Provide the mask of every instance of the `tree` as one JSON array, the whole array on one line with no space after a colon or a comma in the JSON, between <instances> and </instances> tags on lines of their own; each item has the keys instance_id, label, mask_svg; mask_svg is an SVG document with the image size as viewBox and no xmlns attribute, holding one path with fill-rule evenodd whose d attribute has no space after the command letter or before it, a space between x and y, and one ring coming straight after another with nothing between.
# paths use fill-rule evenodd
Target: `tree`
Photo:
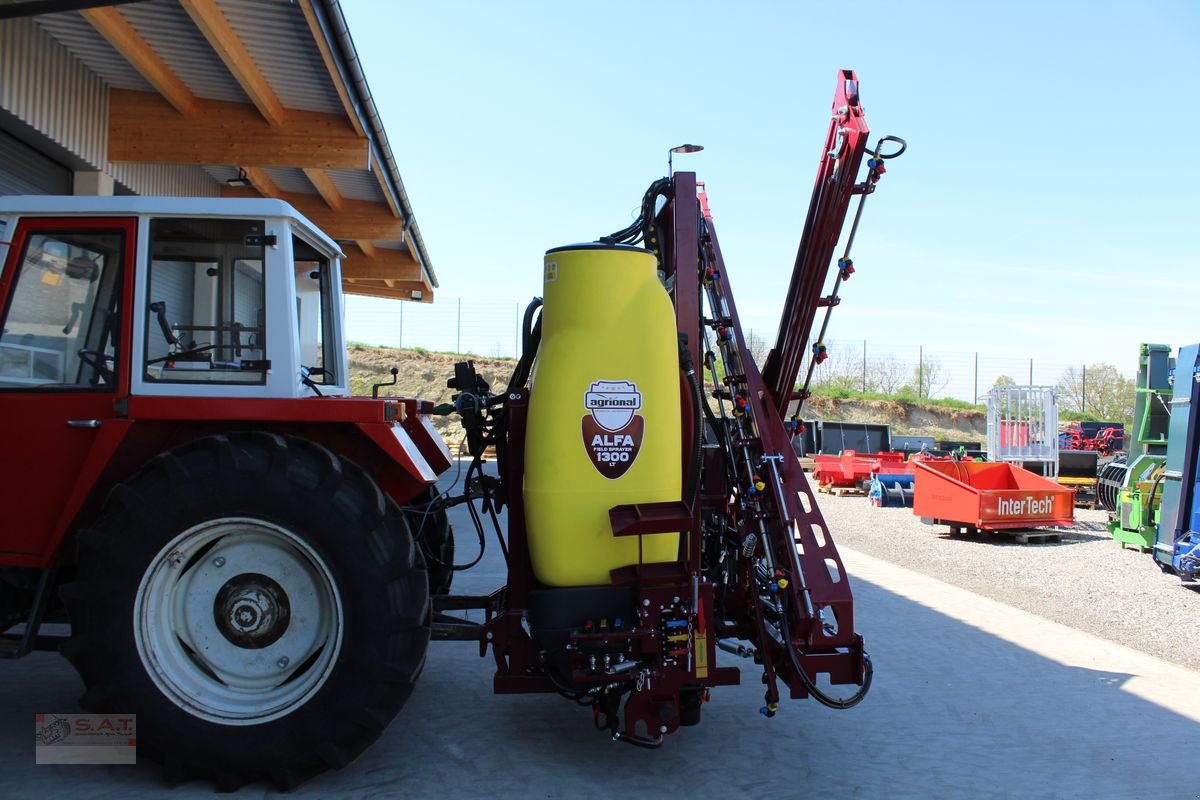
<instances>
[{"instance_id":1,"label":"tree","mask_svg":"<svg viewBox=\"0 0 1200 800\"><path fill-rule=\"evenodd\" d=\"M759 335L751 328L746 335L745 340L746 347L754 363L758 366L760 370L764 367L766 359L770 349L765 339Z\"/></svg>"},{"instance_id":2,"label":"tree","mask_svg":"<svg viewBox=\"0 0 1200 800\"><path fill-rule=\"evenodd\" d=\"M905 384L905 374L907 370L907 365L900 361L892 354L886 354L881 356L875 356L868 360L867 377L866 384L869 391L887 395L897 394Z\"/></svg>"},{"instance_id":3,"label":"tree","mask_svg":"<svg viewBox=\"0 0 1200 800\"><path fill-rule=\"evenodd\" d=\"M853 350L837 346L836 343L831 343L827 350L828 356L826 360L815 367L813 373L813 384L826 388L859 391L862 387L862 363Z\"/></svg>"},{"instance_id":4,"label":"tree","mask_svg":"<svg viewBox=\"0 0 1200 800\"><path fill-rule=\"evenodd\" d=\"M1071 367L1064 371L1057 384L1061 408L1088 414L1105 421L1131 423L1135 393L1135 382L1121 375L1115 366L1104 363L1098 363L1079 369Z\"/></svg>"},{"instance_id":5,"label":"tree","mask_svg":"<svg viewBox=\"0 0 1200 800\"><path fill-rule=\"evenodd\" d=\"M904 389L923 398L931 398L935 394L943 390L950 383L950 378L945 373L939 360L929 357L925 357L922 363L913 367L910 380Z\"/></svg>"},{"instance_id":6,"label":"tree","mask_svg":"<svg viewBox=\"0 0 1200 800\"><path fill-rule=\"evenodd\" d=\"M1015 380L1010 376L1006 374L1001 374L996 379L992 387L1001 386L1009 386L1016 385Z\"/></svg>"}]
</instances>

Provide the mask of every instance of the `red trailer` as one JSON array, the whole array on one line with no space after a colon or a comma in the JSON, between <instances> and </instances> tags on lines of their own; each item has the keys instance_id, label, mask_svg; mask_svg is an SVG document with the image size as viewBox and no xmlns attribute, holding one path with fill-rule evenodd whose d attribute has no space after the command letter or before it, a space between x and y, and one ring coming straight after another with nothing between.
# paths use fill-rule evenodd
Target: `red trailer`
<instances>
[{"instance_id":1,"label":"red trailer","mask_svg":"<svg viewBox=\"0 0 1200 800\"><path fill-rule=\"evenodd\" d=\"M852 450L845 450L839 456L819 455L814 456L814 464L813 475L820 489L827 490L834 488L854 488L861 487L870 481L872 474L879 472L905 472L904 454L887 452L861 455Z\"/></svg>"},{"instance_id":2,"label":"red trailer","mask_svg":"<svg viewBox=\"0 0 1200 800\"><path fill-rule=\"evenodd\" d=\"M1074 523L1073 490L1009 463L945 461L917 463L913 513L923 518L949 524L953 527L964 526L982 530L1002 530L1049 526L1068 526Z\"/></svg>"}]
</instances>

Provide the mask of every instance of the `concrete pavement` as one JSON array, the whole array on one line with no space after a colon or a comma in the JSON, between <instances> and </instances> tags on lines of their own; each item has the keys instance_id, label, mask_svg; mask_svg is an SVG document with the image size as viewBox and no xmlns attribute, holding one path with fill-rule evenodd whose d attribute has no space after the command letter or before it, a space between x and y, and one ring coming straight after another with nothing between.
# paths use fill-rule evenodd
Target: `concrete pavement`
<instances>
[{"instance_id":1,"label":"concrete pavement","mask_svg":"<svg viewBox=\"0 0 1200 800\"><path fill-rule=\"evenodd\" d=\"M423 676L412 698L378 743L347 769L317 778L292 794L299 797L489 798L683 796L926 798L1196 798L1200 791L1177 761L1160 755L1168 745L1179 754L1200 743L1200 675L859 553L842 551L855 591L858 628L865 635L876 669L874 689L858 708L835 712L810 701L785 702L774 720L758 715L762 692L753 664L743 660L743 686L715 689L701 725L675 734L656 752L612 743L592 726L591 713L554 696L492 696L490 664L471 643L432 643ZM208 797L213 790L198 783L167 790L150 762L131 767L35 766L33 756L33 714L72 711L82 687L67 662L52 654L0 665L0 763L7 797ZM493 540L483 564L454 579L458 591L487 591L503 581L503 566ZM473 553L474 536L464 510L454 510L460 560ZM274 793L261 783L240 792L250 797Z\"/></svg>"}]
</instances>

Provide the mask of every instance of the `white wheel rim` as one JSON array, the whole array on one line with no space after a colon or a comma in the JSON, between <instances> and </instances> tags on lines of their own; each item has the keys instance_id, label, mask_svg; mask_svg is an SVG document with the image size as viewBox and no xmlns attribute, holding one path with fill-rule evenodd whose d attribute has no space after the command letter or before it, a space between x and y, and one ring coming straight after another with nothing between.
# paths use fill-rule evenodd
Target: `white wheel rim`
<instances>
[{"instance_id":1,"label":"white wheel rim","mask_svg":"<svg viewBox=\"0 0 1200 800\"><path fill-rule=\"evenodd\" d=\"M178 706L198 717L228 725L260 724L287 715L307 702L324 684L337 661L342 641L343 611L337 584L323 559L301 538L277 524L253 518L229 517L206 522L185 531L159 551L138 588L133 620L136 644L142 663L161 692Z\"/></svg>"}]
</instances>

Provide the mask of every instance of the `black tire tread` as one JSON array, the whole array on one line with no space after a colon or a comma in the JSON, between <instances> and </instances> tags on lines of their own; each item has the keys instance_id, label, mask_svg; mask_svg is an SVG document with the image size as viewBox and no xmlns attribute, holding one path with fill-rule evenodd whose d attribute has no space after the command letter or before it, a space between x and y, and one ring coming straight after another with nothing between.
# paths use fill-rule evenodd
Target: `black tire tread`
<instances>
[{"instance_id":1,"label":"black tire tread","mask_svg":"<svg viewBox=\"0 0 1200 800\"><path fill-rule=\"evenodd\" d=\"M79 579L68 592L74 635L61 648L80 673L87 689L81 702L94 711L139 714L139 752L164 764L164 776L172 782L204 777L226 792L256 780L270 780L285 790L324 770L347 765L379 736L407 699L422 668L430 632L431 608L423 558L409 531L408 518L363 469L310 440L244 431L197 440L154 458L135 476L113 490L95 528L79 532ZM141 577L158 551L174 536L203 519L246 515L268 519L299 533L320 552L339 583L344 609L342 648L336 666L318 694L283 718L252 726L226 726L192 716L166 699L148 677L133 644L132 603ZM386 548L368 546L371 540L388 542Z\"/></svg>"}]
</instances>

